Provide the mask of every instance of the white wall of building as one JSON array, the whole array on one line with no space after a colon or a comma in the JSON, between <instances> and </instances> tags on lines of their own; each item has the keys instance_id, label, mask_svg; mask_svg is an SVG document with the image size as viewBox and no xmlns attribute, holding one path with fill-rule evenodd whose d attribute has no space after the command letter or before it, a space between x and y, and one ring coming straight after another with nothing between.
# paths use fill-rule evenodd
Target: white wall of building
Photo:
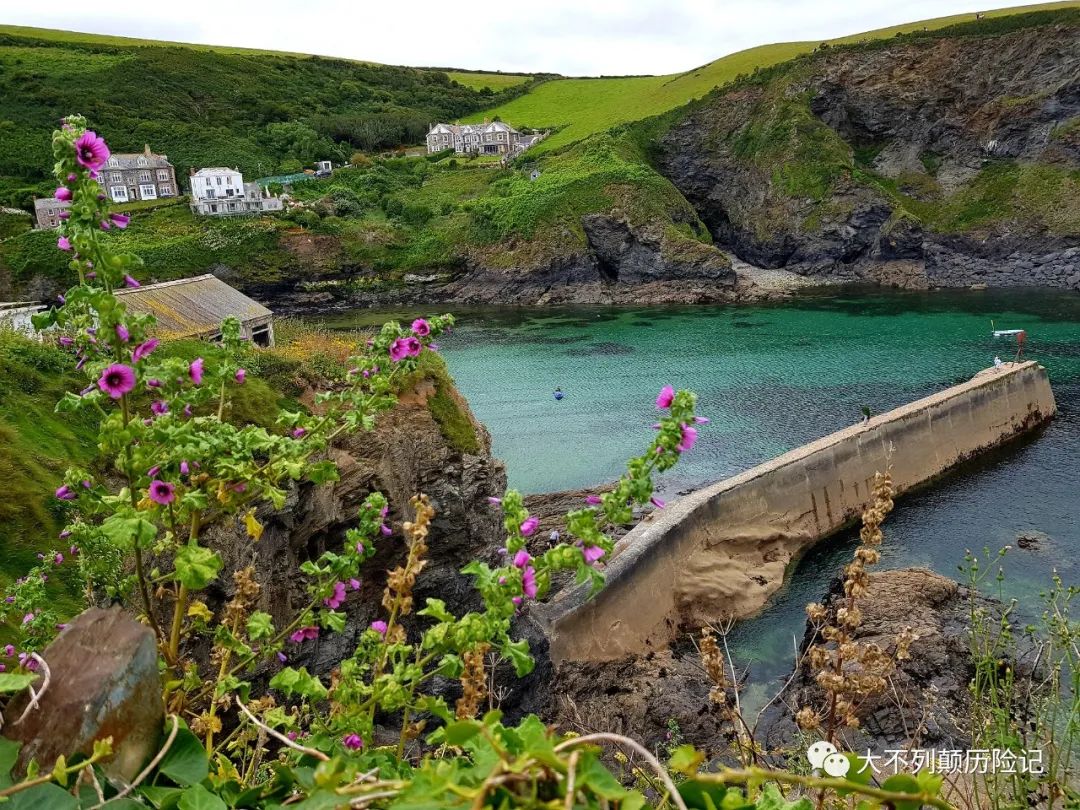
<instances>
[{"instance_id":1,"label":"white wall of building","mask_svg":"<svg viewBox=\"0 0 1080 810\"><path fill-rule=\"evenodd\" d=\"M192 198L196 200L204 200L213 199L218 200L244 196L244 183L242 173L236 170L222 168L202 169L190 177Z\"/></svg>"}]
</instances>

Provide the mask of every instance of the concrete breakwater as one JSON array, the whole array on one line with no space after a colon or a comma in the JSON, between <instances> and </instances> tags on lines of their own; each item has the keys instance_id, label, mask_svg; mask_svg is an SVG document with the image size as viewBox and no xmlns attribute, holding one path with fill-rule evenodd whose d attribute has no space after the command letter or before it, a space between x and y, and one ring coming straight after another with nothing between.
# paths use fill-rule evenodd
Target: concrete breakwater
<instances>
[{"instance_id":1,"label":"concrete breakwater","mask_svg":"<svg viewBox=\"0 0 1080 810\"><path fill-rule=\"evenodd\" d=\"M536 614L550 641L552 660L612 660L666 646L684 628L695 628L724 617L747 618L761 609L782 584L789 563L814 543L857 519L870 500L874 473L890 467L898 495L924 484L962 462L1034 429L1052 417L1057 408L1045 369L1032 361L985 370L968 381L837 432L676 501L632 530L619 543L606 571L607 587L591 601L580 587L562 592Z\"/></svg>"}]
</instances>

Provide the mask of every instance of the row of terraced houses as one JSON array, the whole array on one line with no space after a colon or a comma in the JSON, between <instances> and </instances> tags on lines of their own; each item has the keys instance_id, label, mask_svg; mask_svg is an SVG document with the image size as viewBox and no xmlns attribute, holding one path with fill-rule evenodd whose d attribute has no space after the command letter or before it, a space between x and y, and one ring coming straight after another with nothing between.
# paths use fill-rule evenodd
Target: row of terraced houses
<instances>
[{"instance_id":1,"label":"row of terraced houses","mask_svg":"<svg viewBox=\"0 0 1080 810\"><path fill-rule=\"evenodd\" d=\"M508 124L500 120L488 123L465 125L439 123L431 126L426 138L427 152L432 154L452 149L458 154L514 155L532 145L542 136L534 135L524 135Z\"/></svg>"}]
</instances>

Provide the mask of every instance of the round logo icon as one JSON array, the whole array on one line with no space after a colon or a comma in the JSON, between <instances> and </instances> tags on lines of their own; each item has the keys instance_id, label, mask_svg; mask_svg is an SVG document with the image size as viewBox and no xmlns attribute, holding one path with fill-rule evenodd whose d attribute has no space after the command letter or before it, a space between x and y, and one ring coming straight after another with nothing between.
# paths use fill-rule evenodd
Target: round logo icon
<instances>
[{"instance_id":1,"label":"round logo icon","mask_svg":"<svg viewBox=\"0 0 1080 810\"><path fill-rule=\"evenodd\" d=\"M807 750L807 757L811 765L815 769L821 769L827 757L833 754L836 754L838 749L832 744L826 741L819 741L812 744Z\"/></svg>"},{"instance_id":2,"label":"round logo icon","mask_svg":"<svg viewBox=\"0 0 1080 810\"><path fill-rule=\"evenodd\" d=\"M825 773L832 777L839 778L846 776L851 767L851 763L847 756L841 753L831 753L824 758L823 767Z\"/></svg>"}]
</instances>

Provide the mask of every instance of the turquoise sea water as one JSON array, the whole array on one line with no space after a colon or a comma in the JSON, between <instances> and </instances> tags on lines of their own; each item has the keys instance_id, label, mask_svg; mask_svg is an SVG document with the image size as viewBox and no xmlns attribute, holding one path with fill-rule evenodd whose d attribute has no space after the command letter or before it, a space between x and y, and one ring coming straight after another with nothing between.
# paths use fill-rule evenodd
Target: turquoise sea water
<instances>
[{"instance_id":1,"label":"turquoise sea water","mask_svg":"<svg viewBox=\"0 0 1080 810\"><path fill-rule=\"evenodd\" d=\"M618 477L626 460L650 441L656 391L665 383L692 389L699 394L699 412L711 419L691 454L659 483L666 496L728 476L859 420L863 404L879 413L967 378L992 363L995 354L1010 360L1015 344L991 337L991 325L1028 330L1027 355L1047 366L1060 410L1057 419L1037 437L969 464L926 491L903 499L887 522L882 567L922 565L954 577L965 550L1014 544L1018 532L1042 531L1047 537L1036 550L1013 549L1007 557L1007 593L1021 597L1028 613L1038 610L1035 597L1055 566L1067 582L1080 582L1080 463L1080 295L1013 291L909 293L849 290L820 292L773 305L679 308L531 310L457 310L460 326L441 343L451 371L473 409L492 433L495 454L506 461L511 485L530 493L595 485ZM801 560L764 614L735 628L733 653L744 664L753 663L753 681L760 686L790 666L793 635L802 635L804 603L820 598L857 543L850 533L821 543ZM330 322L343 325L382 319L387 314L362 313ZM556 385L567 394L560 403L551 396Z\"/></svg>"}]
</instances>

